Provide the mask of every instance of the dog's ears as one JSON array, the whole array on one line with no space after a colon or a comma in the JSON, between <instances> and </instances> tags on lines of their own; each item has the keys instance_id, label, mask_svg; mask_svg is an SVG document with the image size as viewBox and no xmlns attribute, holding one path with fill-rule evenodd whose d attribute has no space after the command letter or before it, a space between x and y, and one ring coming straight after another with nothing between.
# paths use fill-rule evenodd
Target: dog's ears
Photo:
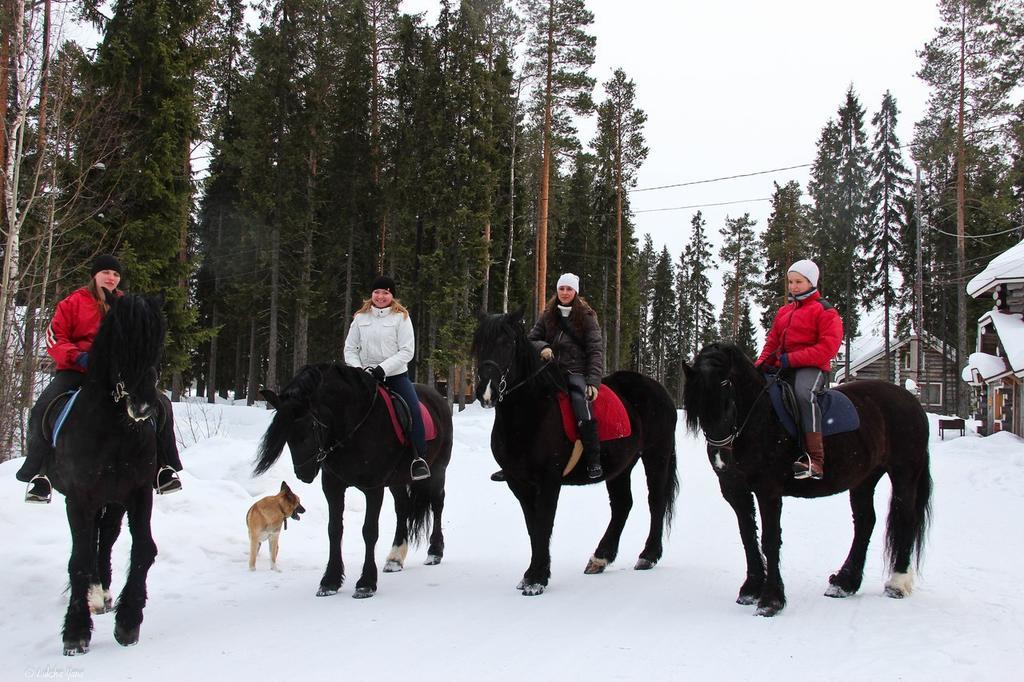
<instances>
[{"instance_id":1,"label":"dog's ears","mask_svg":"<svg viewBox=\"0 0 1024 682\"><path fill-rule=\"evenodd\" d=\"M278 408L280 401L276 393L272 390L268 388L264 388L258 391L262 395L269 405L276 409Z\"/></svg>"},{"instance_id":2,"label":"dog's ears","mask_svg":"<svg viewBox=\"0 0 1024 682\"><path fill-rule=\"evenodd\" d=\"M281 486L280 492L283 493L289 493L291 492L289 487L285 481L282 481Z\"/></svg>"}]
</instances>

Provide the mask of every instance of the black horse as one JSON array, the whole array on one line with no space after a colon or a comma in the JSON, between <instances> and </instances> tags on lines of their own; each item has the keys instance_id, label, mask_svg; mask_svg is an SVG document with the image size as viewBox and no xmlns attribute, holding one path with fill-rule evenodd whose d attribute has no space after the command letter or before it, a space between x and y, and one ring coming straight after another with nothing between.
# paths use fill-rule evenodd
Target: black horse
<instances>
[{"instance_id":1,"label":"black horse","mask_svg":"<svg viewBox=\"0 0 1024 682\"><path fill-rule=\"evenodd\" d=\"M431 387L416 384L417 394L430 413L437 430L437 438L428 442L426 458L431 468L431 477L413 482L409 474L409 446L402 445L396 437L386 405L378 395L376 380L362 369L338 365L319 364L302 367L278 395L267 389L262 394L277 411L261 442L257 456L255 475L263 474L278 460L286 443L290 450L296 476L304 482L311 483L322 468L322 486L329 505L329 559L316 596L335 595L344 583L344 569L341 550L345 490L352 485L364 493L367 503L362 533L365 545L364 565L353 598L372 597L377 588L377 568L373 552L379 535L379 518L385 486L393 493L398 526L384 572L401 571L411 541L418 544L434 516L426 564L439 564L445 550L441 522L445 493L445 474L451 455L453 433L451 412L445 400Z\"/></svg>"},{"instance_id":2,"label":"black horse","mask_svg":"<svg viewBox=\"0 0 1024 682\"><path fill-rule=\"evenodd\" d=\"M868 544L876 519L873 504L874 489L883 474L888 474L892 488L885 540L890 573L884 592L897 599L909 595L913 588L912 557L918 566L930 515L929 428L926 416L918 401L904 389L886 382L861 380L838 387L852 401L860 416L859 430L825 437L825 474L822 480L794 480L791 466L796 456L796 445L775 416L766 392L766 380L736 345L714 342L699 353L692 368L685 364L684 406L690 431L702 430L708 442L708 455L719 479L721 493L736 513L747 563L747 574L736 603L757 605L757 615L774 616L786 605L779 565L781 541L780 520L783 496L822 497L849 490L854 522L854 541L842 568L830 577L826 597L850 597L860 589ZM763 528L762 547L758 549L754 502L756 496Z\"/></svg>"},{"instance_id":3,"label":"black horse","mask_svg":"<svg viewBox=\"0 0 1024 682\"><path fill-rule=\"evenodd\" d=\"M113 300L89 351L89 372L59 435L49 474L55 488L65 496L73 547L69 563L70 597L63 630L64 655L87 653L91 638L90 600L94 600L93 611L109 610L110 553L127 512L132 541L130 566L127 581L117 601L114 634L117 643L128 646L137 643L146 599L146 577L158 551L150 529L154 481L157 472L155 420L158 416L157 373L165 332L160 300L129 294Z\"/></svg>"},{"instance_id":4,"label":"black horse","mask_svg":"<svg viewBox=\"0 0 1024 682\"><path fill-rule=\"evenodd\" d=\"M484 407L495 407L496 414L491 436L491 447L494 458L504 471L508 485L521 504L531 542L532 559L518 587L527 597L544 592L550 577L550 537L562 484L583 485L592 482L581 465L562 478L574 448L563 428L556 393L566 388L554 365L545 364L526 337L521 311L506 315L492 315L482 318L475 334L473 352L477 360L479 382L475 394ZM650 569L662 558L662 537L666 524L670 524L678 485L675 450L676 409L667 391L658 383L637 373L621 371L606 377L602 382L613 389L624 403L631 425L631 436L603 442L601 456L611 508L611 520L584 572L590 574L602 572L617 556L620 537L633 502L629 475L638 459L642 459L647 479L651 523L648 538L634 569Z\"/></svg>"}]
</instances>

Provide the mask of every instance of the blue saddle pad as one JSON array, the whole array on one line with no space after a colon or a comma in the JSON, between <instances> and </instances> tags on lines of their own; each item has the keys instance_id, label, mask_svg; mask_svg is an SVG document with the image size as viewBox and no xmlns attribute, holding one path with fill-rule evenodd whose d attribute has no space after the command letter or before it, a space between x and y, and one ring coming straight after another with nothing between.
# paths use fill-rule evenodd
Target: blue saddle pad
<instances>
[{"instance_id":1,"label":"blue saddle pad","mask_svg":"<svg viewBox=\"0 0 1024 682\"><path fill-rule=\"evenodd\" d=\"M58 436L79 394L81 389L78 389L63 395L70 396L60 410L56 419L53 429L51 443L53 447L56 447Z\"/></svg>"},{"instance_id":2,"label":"blue saddle pad","mask_svg":"<svg viewBox=\"0 0 1024 682\"><path fill-rule=\"evenodd\" d=\"M839 391L830 390L818 395L817 401L822 413L822 420L823 436L827 436L856 430L860 427L859 416L855 407L846 395ZM769 388L768 392L774 409L779 420L790 435L796 437L796 425L792 416L783 404L781 380L776 380Z\"/></svg>"}]
</instances>

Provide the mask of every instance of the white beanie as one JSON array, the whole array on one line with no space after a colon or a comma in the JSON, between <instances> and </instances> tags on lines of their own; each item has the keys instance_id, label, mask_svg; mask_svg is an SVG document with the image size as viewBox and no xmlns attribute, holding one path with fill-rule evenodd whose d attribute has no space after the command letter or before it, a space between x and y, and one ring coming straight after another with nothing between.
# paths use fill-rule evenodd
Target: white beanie
<instances>
[{"instance_id":1,"label":"white beanie","mask_svg":"<svg viewBox=\"0 0 1024 682\"><path fill-rule=\"evenodd\" d=\"M568 286L578 293L579 293L579 276L568 272L561 275L557 282L556 288L563 286Z\"/></svg>"},{"instance_id":2,"label":"white beanie","mask_svg":"<svg viewBox=\"0 0 1024 682\"><path fill-rule=\"evenodd\" d=\"M794 263L789 267L788 272L795 272L805 277L810 283L812 287L817 287L819 275L819 268L814 262L808 259L803 259Z\"/></svg>"}]
</instances>

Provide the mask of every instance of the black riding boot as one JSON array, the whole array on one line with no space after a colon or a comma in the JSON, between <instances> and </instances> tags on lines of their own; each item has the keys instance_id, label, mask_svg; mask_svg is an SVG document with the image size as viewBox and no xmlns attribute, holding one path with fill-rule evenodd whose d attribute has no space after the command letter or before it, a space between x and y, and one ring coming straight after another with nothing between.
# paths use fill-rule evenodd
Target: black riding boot
<instances>
[{"instance_id":1,"label":"black riding boot","mask_svg":"<svg viewBox=\"0 0 1024 682\"><path fill-rule=\"evenodd\" d=\"M30 484L26 492L25 501L31 503L47 503L51 502L52 486L45 474L46 464L52 454L52 449L49 443L40 435L33 435L30 429L26 450L25 461L16 473L16 479Z\"/></svg>"},{"instance_id":2,"label":"black riding boot","mask_svg":"<svg viewBox=\"0 0 1024 682\"><path fill-rule=\"evenodd\" d=\"M583 445L583 455L586 465L588 478L595 479L599 478L604 474L600 460L600 444L598 436L596 420L590 418L590 420L579 422L578 426L581 440Z\"/></svg>"}]
</instances>

